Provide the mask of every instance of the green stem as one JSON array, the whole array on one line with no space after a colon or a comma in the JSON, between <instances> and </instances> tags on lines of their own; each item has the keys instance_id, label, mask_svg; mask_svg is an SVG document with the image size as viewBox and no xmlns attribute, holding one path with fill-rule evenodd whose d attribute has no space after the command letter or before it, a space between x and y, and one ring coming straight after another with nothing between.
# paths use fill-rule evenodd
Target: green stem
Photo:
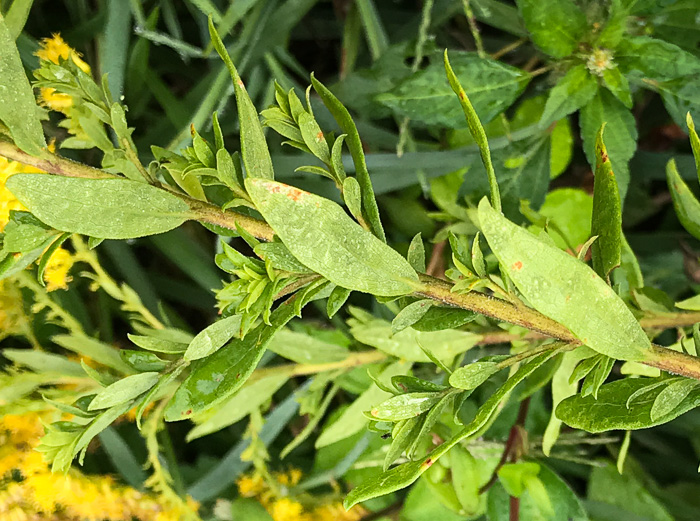
<instances>
[{"instance_id":1,"label":"green stem","mask_svg":"<svg viewBox=\"0 0 700 521\"><path fill-rule=\"evenodd\" d=\"M551 337L576 346L582 343L566 327L532 309L475 292L464 294L452 292L452 283L421 274L421 288L413 296L435 300L449 306L470 310L503 321L518 325L547 337ZM30 156L8 141L0 139L0 155L57 175L97 179L120 178L106 172L47 153L40 157ZM270 241L274 235L272 228L264 222L236 212L222 210L215 206L178 193L179 197L188 203L196 220L235 229L237 225L260 239ZM650 359L642 362L646 365L700 380L700 357L695 357L654 345ZM663 329L689 326L700 321L700 312L668 314L642 318L640 325L647 329ZM171 188L161 187L172 192Z\"/></svg>"}]
</instances>

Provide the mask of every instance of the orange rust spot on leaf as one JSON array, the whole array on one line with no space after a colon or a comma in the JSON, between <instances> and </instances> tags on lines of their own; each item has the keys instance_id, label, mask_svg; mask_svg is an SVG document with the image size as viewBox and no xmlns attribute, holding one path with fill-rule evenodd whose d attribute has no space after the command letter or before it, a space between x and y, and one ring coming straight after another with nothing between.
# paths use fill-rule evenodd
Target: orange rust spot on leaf
<instances>
[{"instance_id":1,"label":"orange rust spot on leaf","mask_svg":"<svg viewBox=\"0 0 700 521\"><path fill-rule=\"evenodd\" d=\"M377 415L378 417L378 409L375 408L371 410L371 415L376 417Z\"/></svg>"},{"instance_id":2,"label":"orange rust spot on leaf","mask_svg":"<svg viewBox=\"0 0 700 521\"><path fill-rule=\"evenodd\" d=\"M461 101L466 99L466 95L465 91L461 90L458 95Z\"/></svg>"},{"instance_id":3,"label":"orange rust spot on leaf","mask_svg":"<svg viewBox=\"0 0 700 521\"><path fill-rule=\"evenodd\" d=\"M192 414L193 410L192 412L192 409L187 409L189 410L185 411L185 415L189 415L188 416Z\"/></svg>"},{"instance_id":4,"label":"orange rust spot on leaf","mask_svg":"<svg viewBox=\"0 0 700 521\"><path fill-rule=\"evenodd\" d=\"M602 151L601 154L601 159L603 163L604 163L608 161L608 154L604 151Z\"/></svg>"},{"instance_id":5,"label":"orange rust spot on leaf","mask_svg":"<svg viewBox=\"0 0 700 521\"><path fill-rule=\"evenodd\" d=\"M516 261L511 267L512 270L517 271L521 270L523 266L523 263L520 261Z\"/></svg>"},{"instance_id":6,"label":"orange rust spot on leaf","mask_svg":"<svg viewBox=\"0 0 700 521\"><path fill-rule=\"evenodd\" d=\"M191 123L190 126L190 132L192 137L194 137L196 133L196 131L195 127L193 123Z\"/></svg>"},{"instance_id":7,"label":"orange rust spot on leaf","mask_svg":"<svg viewBox=\"0 0 700 521\"><path fill-rule=\"evenodd\" d=\"M316 140L319 141L321 141L324 137L324 135L322 131L319 131L316 136Z\"/></svg>"},{"instance_id":8,"label":"orange rust spot on leaf","mask_svg":"<svg viewBox=\"0 0 700 521\"><path fill-rule=\"evenodd\" d=\"M434 462L433 461L431 458L427 458L424 462L422 466L422 467L427 468L431 467Z\"/></svg>"}]
</instances>

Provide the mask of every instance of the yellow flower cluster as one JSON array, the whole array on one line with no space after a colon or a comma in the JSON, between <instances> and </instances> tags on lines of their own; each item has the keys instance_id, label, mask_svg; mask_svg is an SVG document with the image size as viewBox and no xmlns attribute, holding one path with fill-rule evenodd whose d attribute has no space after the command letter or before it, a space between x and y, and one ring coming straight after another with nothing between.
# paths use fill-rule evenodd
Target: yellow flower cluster
<instances>
[{"instance_id":1,"label":"yellow flower cluster","mask_svg":"<svg viewBox=\"0 0 700 521\"><path fill-rule=\"evenodd\" d=\"M0 418L0 519L10 521L50 520L61 521L129 521L134 519L142 521L179 521L197 510L198 504L190 498L186 504L170 505L157 496L140 492L135 489L117 484L110 476L87 476L73 470L68 475L52 474L47 463L43 461L41 455L33 450L44 431L38 414L32 413L22 415L6 415Z\"/></svg>"},{"instance_id":2,"label":"yellow flower cluster","mask_svg":"<svg viewBox=\"0 0 700 521\"><path fill-rule=\"evenodd\" d=\"M27 210L6 187L7 179L17 173L45 173L41 170L15 161L8 160L0 155L0 232L2 232L9 221L10 211L15 210ZM58 289L66 289L71 279L67 274L75 261L68 251L59 247L52 255L46 266L44 277L49 292ZM0 326L9 320L8 315L12 314L12 304L16 304L16 300L10 303L3 290L3 283L0 281ZM49 144L49 150L53 151L55 145Z\"/></svg>"},{"instance_id":3,"label":"yellow flower cluster","mask_svg":"<svg viewBox=\"0 0 700 521\"><path fill-rule=\"evenodd\" d=\"M240 496L248 498L256 498L267 511L274 521L360 521L368 512L360 506L356 506L347 512L339 501L326 502L319 504L311 499L308 505L273 490L258 471L244 475L236 481ZM274 473L272 477L284 492L301 481L302 473L299 469L292 468L287 472Z\"/></svg>"},{"instance_id":4,"label":"yellow flower cluster","mask_svg":"<svg viewBox=\"0 0 700 521\"><path fill-rule=\"evenodd\" d=\"M90 74L91 70L89 65L81 59L80 54L69 46L62 38L59 34L53 34L51 38L44 38L40 43L40 48L35 54L41 60L47 61L56 64L66 60L71 59L85 74ZM52 88L41 88L41 100L42 104L53 110L61 112L68 116L73 104L71 96L62 93L58 93Z\"/></svg>"},{"instance_id":5,"label":"yellow flower cluster","mask_svg":"<svg viewBox=\"0 0 700 521\"><path fill-rule=\"evenodd\" d=\"M0 280L0 339L10 335L14 335L21 332L27 320L22 304L22 298L20 290L16 285L6 280Z\"/></svg>"}]
</instances>

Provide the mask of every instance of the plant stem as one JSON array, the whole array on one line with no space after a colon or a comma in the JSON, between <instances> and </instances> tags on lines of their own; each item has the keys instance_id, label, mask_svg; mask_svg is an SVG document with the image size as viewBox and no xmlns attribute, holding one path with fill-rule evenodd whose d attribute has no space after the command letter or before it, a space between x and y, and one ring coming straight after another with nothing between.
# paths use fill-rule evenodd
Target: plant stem
<instances>
[{"instance_id":1,"label":"plant stem","mask_svg":"<svg viewBox=\"0 0 700 521\"><path fill-rule=\"evenodd\" d=\"M421 288L412 296L431 299L450 306L473 311L506 322L521 326L534 332L528 336L533 339L540 335L557 339L575 346L582 343L566 327L530 308L515 305L509 302L483 294L474 292L463 294L451 292L453 284L427 275L421 275ZM41 157L32 157L7 140L0 139L0 156L26 164L56 175L97 179L108 179L121 178L98 169L51 154L47 152ZM258 238L267 241L273 240L274 232L267 223L237 212L223 210L216 206L173 191L170 187L160 186L183 199L190 206L193 219L233 229L239 226ZM691 356L658 346L653 345L651 358L641 363L649 366L700 380L700 357ZM645 329L663 329L689 326L700 321L700 312L668 314L642 318L640 324ZM496 340L508 341L508 337L499 333L497 337L491 336L485 343L492 343Z\"/></svg>"},{"instance_id":2,"label":"plant stem","mask_svg":"<svg viewBox=\"0 0 700 521\"><path fill-rule=\"evenodd\" d=\"M368 351L353 353L341 361L318 364L288 364L256 370L251 376L249 380L252 381L275 375L283 375L290 378L300 376L319 373L339 369L346 369L383 361L389 356L379 351Z\"/></svg>"}]
</instances>

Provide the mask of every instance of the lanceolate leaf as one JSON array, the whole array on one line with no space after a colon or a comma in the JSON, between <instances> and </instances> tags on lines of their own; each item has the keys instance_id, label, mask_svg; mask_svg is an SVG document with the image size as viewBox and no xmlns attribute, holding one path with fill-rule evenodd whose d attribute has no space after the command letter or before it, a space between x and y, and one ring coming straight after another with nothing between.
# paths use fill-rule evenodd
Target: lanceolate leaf
<instances>
[{"instance_id":1,"label":"lanceolate leaf","mask_svg":"<svg viewBox=\"0 0 700 521\"><path fill-rule=\"evenodd\" d=\"M604 126L599 130L596 140L596 161L591 234L598 237L592 245L591 250L594 270L603 278L607 279L609 273L621 264L622 224L621 208L618 187L608 154L603 141Z\"/></svg>"},{"instance_id":2,"label":"lanceolate leaf","mask_svg":"<svg viewBox=\"0 0 700 521\"><path fill-rule=\"evenodd\" d=\"M541 241L529 232L511 222L494 210L484 198L479 205L479 218L482 230L492 250L507 273L520 291L536 310L569 328L583 343L598 352L619 359L640 361L647 357L651 347L650 341L629 309L610 287L587 266L577 259L557 248Z\"/></svg>"},{"instance_id":3,"label":"lanceolate leaf","mask_svg":"<svg viewBox=\"0 0 700 521\"><path fill-rule=\"evenodd\" d=\"M229 70L234 86L240 124L241 155L248 177L274 179L274 172L271 159L257 111L227 51L210 18L209 23L209 31L215 48Z\"/></svg>"},{"instance_id":4,"label":"lanceolate leaf","mask_svg":"<svg viewBox=\"0 0 700 521\"><path fill-rule=\"evenodd\" d=\"M6 186L36 217L46 224L62 231L109 239L127 239L166 232L180 225L190 218L189 207L184 201L174 195L150 185L125 179L93 179L73 178L42 174L16 174L7 181Z\"/></svg>"},{"instance_id":5,"label":"lanceolate leaf","mask_svg":"<svg viewBox=\"0 0 700 521\"><path fill-rule=\"evenodd\" d=\"M668 422L690 410L700 405L700 388L696 387L686 395L684 399L671 410L653 419L651 415L655 402L666 386L651 386L656 380L645 378L628 378L601 386L596 400L592 395L584 397L577 395L566 399L560 403L556 410L557 417L571 427L594 433L616 430L631 430L648 428ZM641 389L649 386L650 390L627 404L628 398Z\"/></svg>"},{"instance_id":6,"label":"lanceolate leaf","mask_svg":"<svg viewBox=\"0 0 700 521\"><path fill-rule=\"evenodd\" d=\"M700 239L700 203L680 176L676 167L675 160L670 160L667 166L667 180L676 213L683 227L693 236Z\"/></svg>"},{"instance_id":7,"label":"lanceolate leaf","mask_svg":"<svg viewBox=\"0 0 700 521\"><path fill-rule=\"evenodd\" d=\"M599 88L598 92L589 103L582 108L580 114L581 133L584 144L584 149L590 165L594 167L596 163L595 142L597 134L602 125L606 123L606 147L618 185L621 201L624 202L630 179L628 163L636 151L637 143L637 129L634 117L630 110L608 90L604 88Z\"/></svg>"},{"instance_id":8,"label":"lanceolate leaf","mask_svg":"<svg viewBox=\"0 0 700 521\"><path fill-rule=\"evenodd\" d=\"M362 205L366 220L373 234L381 240L386 241L379 214L374 192L367 167L361 140L355 124L349 112L336 96L311 74L311 83L326 107L333 116L345 135L345 141L352 157L356 172L356 177L361 189Z\"/></svg>"},{"instance_id":9,"label":"lanceolate leaf","mask_svg":"<svg viewBox=\"0 0 700 521\"><path fill-rule=\"evenodd\" d=\"M571 68L557 83L551 91L547 100L544 111L540 120L540 125L546 127L558 120L577 110L586 104L595 96L597 89L597 82L594 77L582 63Z\"/></svg>"},{"instance_id":10,"label":"lanceolate leaf","mask_svg":"<svg viewBox=\"0 0 700 521\"><path fill-rule=\"evenodd\" d=\"M418 281L417 274L401 255L355 223L338 204L326 199L278 182L259 179L246 179L246 187L257 208L294 256L303 264L339 286L380 296L395 296L410 293Z\"/></svg>"},{"instance_id":11,"label":"lanceolate leaf","mask_svg":"<svg viewBox=\"0 0 700 521\"><path fill-rule=\"evenodd\" d=\"M556 354L556 350L539 355L521 366L482 406L477 413L473 421L466 426L450 440L437 447L425 459L400 465L364 482L349 493L344 502L344 506L348 509L357 503L394 492L410 485L416 480L442 456L462 440L476 434L486 425L501 402L516 386L536 369Z\"/></svg>"},{"instance_id":12,"label":"lanceolate leaf","mask_svg":"<svg viewBox=\"0 0 700 521\"><path fill-rule=\"evenodd\" d=\"M295 315L293 297L280 305L270 316L271 325L262 323L247 333L244 339L235 338L223 347L206 358L197 362L187 379L181 384L165 411L164 417L166 421L178 421L189 417L227 399L240 389L257 365L271 339Z\"/></svg>"},{"instance_id":13,"label":"lanceolate leaf","mask_svg":"<svg viewBox=\"0 0 700 521\"><path fill-rule=\"evenodd\" d=\"M39 111L30 85L25 73L13 35L9 30L1 13L0 15L0 121L6 125L16 145L28 154L38 156L46 145L39 116Z\"/></svg>"},{"instance_id":14,"label":"lanceolate leaf","mask_svg":"<svg viewBox=\"0 0 700 521\"><path fill-rule=\"evenodd\" d=\"M534 43L544 52L556 58L562 58L572 53L576 48L580 39L587 29L586 17L576 3L570 0L517 0L518 7Z\"/></svg>"},{"instance_id":15,"label":"lanceolate leaf","mask_svg":"<svg viewBox=\"0 0 700 521\"><path fill-rule=\"evenodd\" d=\"M486 123L508 108L528 84L530 77L528 73L498 61L487 58L481 58L475 53L450 51L450 56L453 69L480 118ZM457 100L445 76L443 65L438 59L429 66L409 77L389 93L380 95L377 99L390 108L397 114L410 117L414 121L429 125L437 125L463 129L466 123L459 111Z\"/></svg>"}]
</instances>

